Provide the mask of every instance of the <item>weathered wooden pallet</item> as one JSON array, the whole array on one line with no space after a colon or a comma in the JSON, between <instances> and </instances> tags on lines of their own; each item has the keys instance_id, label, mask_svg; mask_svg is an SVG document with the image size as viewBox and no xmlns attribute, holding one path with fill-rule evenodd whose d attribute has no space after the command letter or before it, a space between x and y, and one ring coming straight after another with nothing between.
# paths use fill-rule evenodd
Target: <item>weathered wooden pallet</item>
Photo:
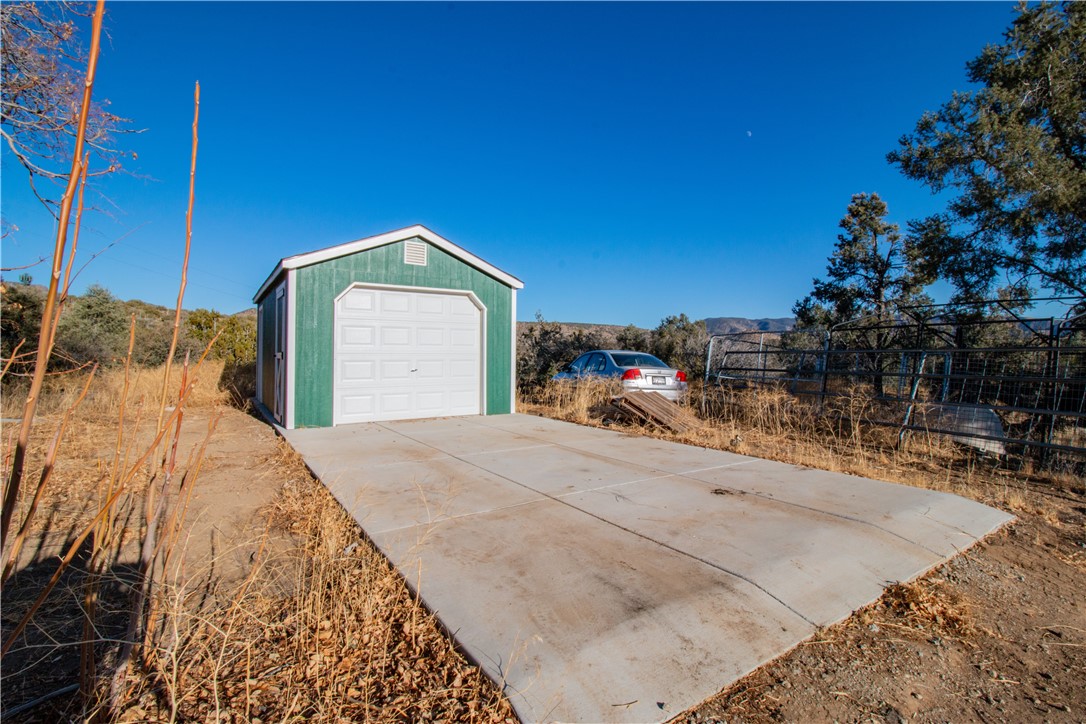
<instances>
[{"instance_id":1,"label":"weathered wooden pallet","mask_svg":"<svg viewBox=\"0 0 1086 724\"><path fill-rule=\"evenodd\" d=\"M646 422L679 433L687 432L694 427L685 411L678 405L654 391L647 392L628 392L612 399L612 403L628 415L639 421Z\"/></svg>"}]
</instances>

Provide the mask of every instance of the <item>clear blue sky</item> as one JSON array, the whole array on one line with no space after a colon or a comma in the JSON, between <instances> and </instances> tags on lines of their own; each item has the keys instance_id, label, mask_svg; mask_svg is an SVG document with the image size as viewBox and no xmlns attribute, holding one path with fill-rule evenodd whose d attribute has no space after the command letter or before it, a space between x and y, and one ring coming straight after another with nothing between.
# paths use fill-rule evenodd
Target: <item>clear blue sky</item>
<instances>
[{"instance_id":1,"label":"clear blue sky","mask_svg":"<svg viewBox=\"0 0 1086 724\"><path fill-rule=\"evenodd\" d=\"M103 52L95 95L146 132L120 140L137 154L126 170L97 183L99 213L87 217L80 245L84 257L121 238L84 270L76 289L97 281L120 297L173 305L183 245L194 82L201 82L200 140L190 284L185 306L239 312L280 258L420 222L525 282L517 310L524 321L539 311L548 319L654 326L666 315L784 317L824 268L852 193L879 192L897 223L935 211L941 202L885 162L885 155L919 118L967 86L964 65L988 43L1000 42L1015 13L1013 3L245 3L116 3L107 6L108 43ZM3 215L21 230L3 242L3 267L28 263L51 250L52 221L30 198L19 166L4 155ZM31 271L37 282L48 276L43 264Z\"/></svg>"}]
</instances>

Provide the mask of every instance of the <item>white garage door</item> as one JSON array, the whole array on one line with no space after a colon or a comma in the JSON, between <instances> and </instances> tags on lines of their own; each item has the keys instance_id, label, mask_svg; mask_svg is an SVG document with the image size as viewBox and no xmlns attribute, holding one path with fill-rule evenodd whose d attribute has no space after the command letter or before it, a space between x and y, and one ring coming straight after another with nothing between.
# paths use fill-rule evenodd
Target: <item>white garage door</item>
<instances>
[{"instance_id":1,"label":"white garage door","mask_svg":"<svg viewBox=\"0 0 1086 724\"><path fill-rule=\"evenodd\" d=\"M352 288L336 301L334 352L334 424L480 414L482 363L482 313L469 297L464 294L367 288Z\"/></svg>"}]
</instances>

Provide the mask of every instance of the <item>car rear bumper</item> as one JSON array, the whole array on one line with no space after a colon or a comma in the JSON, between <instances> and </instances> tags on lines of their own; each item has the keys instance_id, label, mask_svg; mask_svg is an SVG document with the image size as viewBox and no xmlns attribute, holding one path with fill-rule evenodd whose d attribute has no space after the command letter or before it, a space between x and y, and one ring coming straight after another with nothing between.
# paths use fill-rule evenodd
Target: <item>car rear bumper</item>
<instances>
[{"instance_id":1,"label":"car rear bumper","mask_svg":"<svg viewBox=\"0 0 1086 724\"><path fill-rule=\"evenodd\" d=\"M647 385L640 381L636 380L623 381L623 385L624 389L631 391L656 392L668 399L674 402L679 402L685 396L687 389L687 383L680 382L668 387L663 387Z\"/></svg>"}]
</instances>

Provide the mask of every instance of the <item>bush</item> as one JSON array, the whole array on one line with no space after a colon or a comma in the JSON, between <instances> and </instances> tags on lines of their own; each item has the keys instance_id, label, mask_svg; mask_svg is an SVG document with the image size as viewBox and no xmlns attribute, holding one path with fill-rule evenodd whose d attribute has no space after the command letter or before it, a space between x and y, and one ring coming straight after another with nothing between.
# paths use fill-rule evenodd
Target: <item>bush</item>
<instances>
[{"instance_id":1,"label":"bush","mask_svg":"<svg viewBox=\"0 0 1086 724\"><path fill-rule=\"evenodd\" d=\"M188 314L185 324L186 332L204 348L218 335L211 352L211 357L225 360L231 365L243 365L254 363L256 358L256 318L251 315L224 315L216 311L200 308Z\"/></svg>"},{"instance_id":2,"label":"bush","mask_svg":"<svg viewBox=\"0 0 1086 724\"><path fill-rule=\"evenodd\" d=\"M517 351L518 388L523 392L536 392L564 366L585 351L610 346L611 340L595 330L576 329L568 331L559 322L547 322L538 311L535 322L528 324L520 334Z\"/></svg>"},{"instance_id":3,"label":"bush","mask_svg":"<svg viewBox=\"0 0 1086 724\"><path fill-rule=\"evenodd\" d=\"M39 335L45 293L42 287L20 284L0 283L0 352L5 363L10 360L18 347L19 358L11 367L12 373L25 374L33 365L37 339Z\"/></svg>"},{"instance_id":4,"label":"bush","mask_svg":"<svg viewBox=\"0 0 1086 724\"><path fill-rule=\"evenodd\" d=\"M134 317L136 332L133 362L141 366L155 367L163 364L168 354L174 330L174 310L137 300L120 301L104 287L96 284L90 286L82 296L69 296L60 318L50 371L63 371L96 362L104 367L123 363L127 352L130 325ZM256 362L256 319L252 314L225 315L213 310L199 309L192 312L182 312L182 322L175 358L178 362L188 353L197 358L216 334L220 334L210 354L211 358L224 360L228 366L245 366ZM3 282L0 286L0 346L5 364L18 347L18 359L10 366L14 377L24 374L32 367L36 352L46 292L41 286Z\"/></svg>"},{"instance_id":5,"label":"bush","mask_svg":"<svg viewBox=\"0 0 1086 724\"><path fill-rule=\"evenodd\" d=\"M584 352L595 349L627 349L650 352L669 364L686 372L690 380L704 376L706 351L709 338L704 321L692 321L684 314L664 318L658 327L651 331L629 325L616 333L605 328L580 328L544 320L541 314L537 313L535 322L525 324L519 335L517 354L518 389L523 393L538 395L542 387L565 365Z\"/></svg>"},{"instance_id":6,"label":"bush","mask_svg":"<svg viewBox=\"0 0 1086 724\"><path fill-rule=\"evenodd\" d=\"M691 380L705 377L705 357L709 338L704 320L692 321L684 314L666 317L651 334L651 352L671 366L683 370Z\"/></svg>"},{"instance_id":7,"label":"bush","mask_svg":"<svg viewBox=\"0 0 1086 724\"><path fill-rule=\"evenodd\" d=\"M127 352L129 322L124 304L114 297L105 287L96 284L90 286L82 297L72 297L62 315L57 329L56 354L76 366L94 362L106 365L123 360Z\"/></svg>"}]
</instances>

